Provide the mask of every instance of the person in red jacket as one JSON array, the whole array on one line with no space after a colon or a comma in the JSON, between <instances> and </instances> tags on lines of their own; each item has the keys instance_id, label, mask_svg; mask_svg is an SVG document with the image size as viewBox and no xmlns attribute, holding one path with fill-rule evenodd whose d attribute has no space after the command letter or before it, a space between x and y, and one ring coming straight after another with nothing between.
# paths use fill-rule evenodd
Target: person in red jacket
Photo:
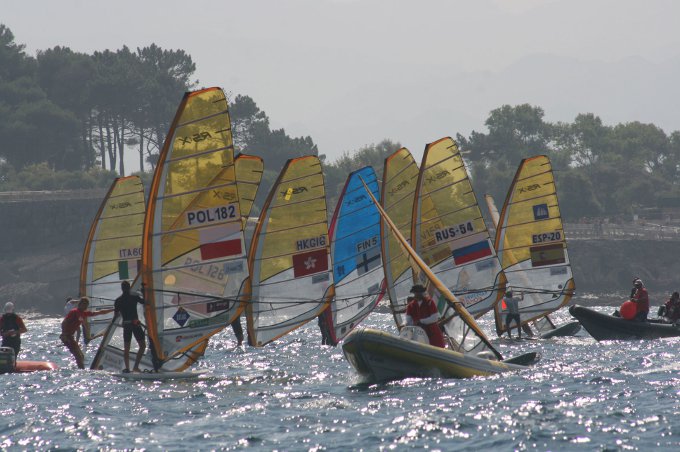
<instances>
[{"instance_id":1,"label":"person in red jacket","mask_svg":"<svg viewBox=\"0 0 680 452\"><path fill-rule=\"evenodd\" d=\"M634 293L630 300L636 303L636 314L633 320L640 321L647 321L647 317L649 312L649 298L648 293L643 283L639 278L634 281Z\"/></svg>"},{"instance_id":2,"label":"person in red jacket","mask_svg":"<svg viewBox=\"0 0 680 452\"><path fill-rule=\"evenodd\" d=\"M76 332L79 330L85 318L95 316L101 315L113 312L113 309L102 310L94 312L87 310L89 303L89 298L83 296L79 302L77 308L71 310L66 316L61 323L62 333L60 336L61 341L69 350L76 360L78 368L84 369L84 356L75 337Z\"/></svg>"},{"instance_id":3,"label":"person in red jacket","mask_svg":"<svg viewBox=\"0 0 680 452\"><path fill-rule=\"evenodd\" d=\"M680 294L676 290L671 296L668 301L665 302L665 305L660 308L659 312L659 316L663 316L665 321L669 323L677 323L680 319Z\"/></svg>"},{"instance_id":4,"label":"person in red jacket","mask_svg":"<svg viewBox=\"0 0 680 452\"><path fill-rule=\"evenodd\" d=\"M423 328L427 334L429 339L430 345L445 348L445 340L439 325L439 314L435 303L427 294L424 286L417 284L412 287L411 292L414 296L412 301L407 305L406 312L406 321L407 325L414 325Z\"/></svg>"}]
</instances>

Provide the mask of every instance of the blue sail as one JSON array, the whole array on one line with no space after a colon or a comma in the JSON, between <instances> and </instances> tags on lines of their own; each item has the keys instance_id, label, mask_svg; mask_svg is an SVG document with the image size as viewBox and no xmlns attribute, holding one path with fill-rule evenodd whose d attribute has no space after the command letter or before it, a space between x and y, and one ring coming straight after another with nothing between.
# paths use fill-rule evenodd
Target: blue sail
<instances>
[{"instance_id":1,"label":"blue sail","mask_svg":"<svg viewBox=\"0 0 680 452\"><path fill-rule=\"evenodd\" d=\"M364 167L349 175L337 205L330 228L331 252L334 264L334 298L330 305L331 335L336 343L343 338L372 311L382 295L381 284L383 276L380 240L380 214L363 187L361 179L367 184L374 196L379 197L379 186L373 167Z\"/></svg>"}]
</instances>

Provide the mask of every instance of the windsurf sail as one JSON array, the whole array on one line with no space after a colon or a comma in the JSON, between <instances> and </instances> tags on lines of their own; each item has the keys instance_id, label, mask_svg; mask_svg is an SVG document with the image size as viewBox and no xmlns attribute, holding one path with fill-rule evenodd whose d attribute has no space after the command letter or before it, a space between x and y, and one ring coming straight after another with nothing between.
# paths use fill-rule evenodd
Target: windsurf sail
<instances>
[{"instance_id":1,"label":"windsurf sail","mask_svg":"<svg viewBox=\"0 0 680 452\"><path fill-rule=\"evenodd\" d=\"M495 229L497 228L500 217L500 214L497 208L494 198L489 194L485 194L485 200ZM536 320L533 324L541 334L555 329L555 326L547 313L545 316ZM527 335L532 336L535 334L528 323L521 326ZM531 282L524 281L525 285L529 286Z\"/></svg>"},{"instance_id":2,"label":"windsurf sail","mask_svg":"<svg viewBox=\"0 0 680 452\"><path fill-rule=\"evenodd\" d=\"M332 271L329 257L328 224L324 180L320 161L315 155L288 160L269 194L259 218L249 252L250 283L246 293L249 298L246 309L250 345L262 346L275 340L318 316L328 305L327 292L332 283Z\"/></svg>"},{"instance_id":3,"label":"windsurf sail","mask_svg":"<svg viewBox=\"0 0 680 452\"><path fill-rule=\"evenodd\" d=\"M80 276L80 296L87 296L90 300L89 309L93 311L113 308L114 301L121 293L121 281L135 279L141 266L142 244L142 236L145 212L145 196L142 181L137 175L115 179L108 191L92 223L83 253ZM87 318L84 325L86 342L103 335L114 314L106 314Z\"/></svg>"},{"instance_id":4,"label":"windsurf sail","mask_svg":"<svg viewBox=\"0 0 680 452\"><path fill-rule=\"evenodd\" d=\"M207 346L207 339L236 318L242 309L238 295L247 273L242 222L235 176L232 136L227 102L221 88L207 89L186 93L179 107L159 159L151 187L143 237L142 277L132 286L142 290L145 298L144 315L153 369L184 370L199 358ZM100 348L92 368L114 368L120 361L120 325L114 320L104 349Z\"/></svg>"},{"instance_id":5,"label":"windsurf sail","mask_svg":"<svg viewBox=\"0 0 680 452\"><path fill-rule=\"evenodd\" d=\"M382 293L381 284L383 277L380 241L380 215L374 204L365 192L361 179L365 181L375 197L379 198L379 189L376 175L373 167L365 167L350 174L342 191L332 220L329 233L333 268L333 295L330 306L332 323L330 327L331 338L335 344L341 340L371 312L379 300Z\"/></svg>"},{"instance_id":6,"label":"windsurf sail","mask_svg":"<svg viewBox=\"0 0 680 452\"><path fill-rule=\"evenodd\" d=\"M495 242L495 246L508 282L507 286L517 294L523 294L525 299L519 302L522 323L530 322L558 309L568 303L574 292L574 284L558 202L553 172L548 157L541 155L522 160L512 183L499 218ZM501 302L495 306L496 331L500 335L506 331L505 322L506 311Z\"/></svg>"},{"instance_id":7,"label":"windsurf sail","mask_svg":"<svg viewBox=\"0 0 680 452\"><path fill-rule=\"evenodd\" d=\"M472 353L491 352L497 359L502 360L502 355L492 345L472 316L456 298L446 286L432 271L414 250L375 198L368 187L364 184L365 189L378 209L382 218L384 226L390 230L395 239L399 242L413 272L415 280L424 285L437 304L441 319L440 322L452 348L462 353Z\"/></svg>"},{"instance_id":8,"label":"windsurf sail","mask_svg":"<svg viewBox=\"0 0 680 452\"><path fill-rule=\"evenodd\" d=\"M424 153L415 195L413 214L412 241L413 247L435 274L449 289L473 316L478 317L491 310L504 294L505 279L459 150L455 142L447 137L427 145Z\"/></svg>"},{"instance_id":9,"label":"windsurf sail","mask_svg":"<svg viewBox=\"0 0 680 452\"><path fill-rule=\"evenodd\" d=\"M405 237L411 237L411 229L413 205L419 170L415 161L408 149L401 148L385 159L383 175L381 206L394 223L401 234ZM402 247L399 240L385 223L381 215L381 244L386 288L395 322L400 329L405 323L405 314L407 301L413 282L413 276L407 253Z\"/></svg>"},{"instance_id":10,"label":"windsurf sail","mask_svg":"<svg viewBox=\"0 0 680 452\"><path fill-rule=\"evenodd\" d=\"M148 332L156 359L161 363L183 353L219 331L237 317L243 308L237 297L248 274L242 222L235 173L232 135L227 101L221 88L209 88L186 94L179 108L158 163L151 189L145 232L143 261L146 305L145 309Z\"/></svg>"}]
</instances>

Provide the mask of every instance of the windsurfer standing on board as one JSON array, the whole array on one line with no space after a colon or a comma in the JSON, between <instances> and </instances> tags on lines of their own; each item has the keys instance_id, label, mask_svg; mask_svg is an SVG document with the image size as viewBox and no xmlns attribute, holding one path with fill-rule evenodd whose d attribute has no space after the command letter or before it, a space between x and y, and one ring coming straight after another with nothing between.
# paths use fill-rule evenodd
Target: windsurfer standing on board
<instances>
[{"instance_id":1,"label":"windsurfer standing on board","mask_svg":"<svg viewBox=\"0 0 680 452\"><path fill-rule=\"evenodd\" d=\"M145 304L144 299L137 295L131 294L131 287L128 281L121 282L122 295L116 299L114 304L115 316L121 315L123 327L124 349L124 360L125 368L121 371L124 373L129 373L129 356L132 336L133 333L138 345L138 349L133 369L134 373L142 371L138 368L146 348L145 335L144 331L138 318L137 309L137 304Z\"/></svg>"},{"instance_id":2,"label":"windsurfer standing on board","mask_svg":"<svg viewBox=\"0 0 680 452\"><path fill-rule=\"evenodd\" d=\"M639 321L643 322L647 320L649 309L649 298L648 293L642 281L638 278L634 280L634 291L631 297L631 301L635 302L636 306L636 314L633 320Z\"/></svg>"},{"instance_id":3,"label":"windsurfer standing on board","mask_svg":"<svg viewBox=\"0 0 680 452\"><path fill-rule=\"evenodd\" d=\"M418 326L424 329L428 336L430 345L445 348L445 344L444 337L438 324L439 316L438 310L433 300L426 293L426 288L420 284L416 284L410 290L414 295L413 300L407 305L406 312L406 324L411 325Z\"/></svg>"},{"instance_id":4,"label":"windsurfer standing on board","mask_svg":"<svg viewBox=\"0 0 680 452\"><path fill-rule=\"evenodd\" d=\"M519 297L513 297L513 291L507 291L502 301L503 305L506 306L508 311L506 315L505 321L505 325L508 332L508 336L512 338L510 325L513 320L517 321L516 322L518 333L518 338L522 339L521 338L521 330L522 332L519 310L519 301L523 299L523 294Z\"/></svg>"},{"instance_id":5,"label":"windsurfer standing on board","mask_svg":"<svg viewBox=\"0 0 680 452\"><path fill-rule=\"evenodd\" d=\"M84 355L75 337L76 332L79 330L85 318L94 316L103 315L114 311L112 309L102 310L94 312L87 310L89 303L89 298L83 296L79 301L77 307L71 310L62 321L61 326L62 332L60 336L61 341L69 350L76 360L78 368L84 369Z\"/></svg>"}]
</instances>

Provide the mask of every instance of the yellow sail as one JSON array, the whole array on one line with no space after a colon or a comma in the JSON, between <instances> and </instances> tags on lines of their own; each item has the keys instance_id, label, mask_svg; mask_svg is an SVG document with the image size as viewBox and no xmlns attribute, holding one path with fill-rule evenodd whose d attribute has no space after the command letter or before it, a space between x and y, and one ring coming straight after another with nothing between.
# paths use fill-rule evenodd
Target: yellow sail
<instances>
[{"instance_id":1,"label":"yellow sail","mask_svg":"<svg viewBox=\"0 0 680 452\"><path fill-rule=\"evenodd\" d=\"M419 172L417 164L408 149L401 148L385 159L383 175L381 206L396 225L398 231L405 237L411 237L412 210ZM402 247L399 240L388 226L381 219L381 245L386 286L395 322L400 327L405 324L405 310L410 289L413 284L412 270L407 254Z\"/></svg>"},{"instance_id":2,"label":"yellow sail","mask_svg":"<svg viewBox=\"0 0 680 452\"><path fill-rule=\"evenodd\" d=\"M524 293L524 300L520 301L520 315L523 324L539 318L567 304L574 292L574 284L559 207L552 168L548 156L541 155L522 160L511 186L499 218L495 246L508 281L507 286L515 292L515 296ZM499 335L506 331L505 322L505 310L500 302L495 308L496 328Z\"/></svg>"},{"instance_id":3,"label":"yellow sail","mask_svg":"<svg viewBox=\"0 0 680 452\"><path fill-rule=\"evenodd\" d=\"M245 291L249 299L246 310L249 338L252 345L261 346L273 341L313 319L328 306L327 292L332 283L332 274L329 251L327 211L323 173L319 159L314 155L289 160L284 167L270 193L261 213L250 248L248 259L251 277L249 290Z\"/></svg>"},{"instance_id":4,"label":"yellow sail","mask_svg":"<svg viewBox=\"0 0 680 452\"><path fill-rule=\"evenodd\" d=\"M455 295L471 314L478 317L491 310L503 294L505 280L461 155L455 142L447 137L427 145L424 153L416 191L413 212L412 243L414 248L437 276Z\"/></svg>"},{"instance_id":5,"label":"yellow sail","mask_svg":"<svg viewBox=\"0 0 680 452\"><path fill-rule=\"evenodd\" d=\"M121 293L121 281L126 280L135 280L141 265L142 245L142 236L145 212L145 200L142 182L138 176L129 176L115 179L105 197L92 223L82 258L80 278L80 296L90 297L90 310L112 309L114 301ZM85 340L89 341L102 335L110 322L113 315L108 314L86 318L85 329Z\"/></svg>"}]
</instances>

